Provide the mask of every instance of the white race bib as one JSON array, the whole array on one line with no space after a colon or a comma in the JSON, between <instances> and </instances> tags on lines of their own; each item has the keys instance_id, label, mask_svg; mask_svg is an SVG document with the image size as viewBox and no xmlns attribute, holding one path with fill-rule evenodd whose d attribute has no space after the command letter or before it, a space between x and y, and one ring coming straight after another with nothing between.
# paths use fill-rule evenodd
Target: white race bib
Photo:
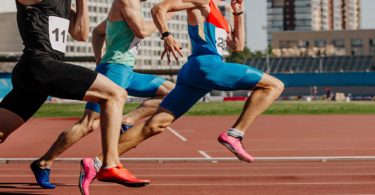
<instances>
[{"instance_id":1,"label":"white race bib","mask_svg":"<svg viewBox=\"0 0 375 195\"><path fill-rule=\"evenodd\" d=\"M216 46L217 50L220 55L226 55L228 54L227 47L227 41L226 43L227 37L227 33L224 29L218 28L216 28L215 32L216 42Z\"/></svg>"},{"instance_id":2,"label":"white race bib","mask_svg":"<svg viewBox=\"0 0 375 195\"><path fill-rule=\"evenodd\" d=\"M142 39L137 38L139 37L134 37L134 38L129 48L129 53L133 54L135 57L138 53L139 49L139 44L141 40Z\"/></svg>"},{"instance_id":3,"label":"white race bib","mask_svg":"<svg viewBox=\"0 0 375 195\"><path fill-rule=\"evenodd\" d=\"M59 17L53 16L49 16L49 37L50 43L53 49L59 51L63 53L65 53L66 49L66 45L68 33L69 25L70 21L66 19Z\"/></svg>"}]
</instances>

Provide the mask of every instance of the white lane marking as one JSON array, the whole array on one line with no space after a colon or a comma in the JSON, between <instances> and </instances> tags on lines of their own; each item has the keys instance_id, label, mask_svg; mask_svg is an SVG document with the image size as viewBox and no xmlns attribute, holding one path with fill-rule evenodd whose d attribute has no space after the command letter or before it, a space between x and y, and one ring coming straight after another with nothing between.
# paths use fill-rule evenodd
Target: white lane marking
<instances>
[{"instance_id":1,"label":"white lane marking","mask_svg":"<svg viewBox=\"0 0 375 195\"><path fill-rule=\"evenodd\" d=\"M375 184L375 182L274 182L276 183L271 182L269 183L205 183L207 184L201 183L183 183L157 184L153 183L150 185L155 186L268 186L279 185L277 186L284 185L297 185L301 186L306 185L371 185ZM108 183L103 184L99 183L95 183L90 185L91 186L119 186L121 185ZM57 186L77 186L77 184L60 184Z\"/></svg>"},{"instance_id":2,"label":"white lane marking","mask_svg":"<svg viewBox=\"0 0 375 195\"><path fill-rule=\"evenodd\" d=\"M170 127L167 127L168 130L181 140L183 141L187 141L187 139L175 130Z\"/></svg>"},{"instance_id":3,"label":"white lane marking","mask_svg":"<svg viewBox=\"0 0 375 195\"><path fill-rule=\"evenodd\" d=\"M261 177L265 178L272 177L276 179L288 177L292 176L296 176L301 177L300 180L306 180L311 178L312 177L326 177L325 179L329 178L327 177L340 177L344 179L348 179L348 180L353 178L353 176L358 177L366 177L366 178L361 180L367 180L368 177L372 177L375 175L371 174L350 174L352 173L344 174L308 174L310 173L303 174L299 173L287 174L251 174L251 175L244 173L240 174L242 175L237 174L233 175L208 174L204 174L200 175L199 174L195 175L178 174L174 175L158 174L152 175L154 174L137 174L138 177L158 177L179 178L179 177L186 178L190 178L211 177L230 178L234 177L249 178L257 177L261 178ZM31 174L25 174L19 175L13 174L7 175L9 174L5 175L0 175L0 178L11 178L9 177L17 178L15 177L26 178L34 176ZM64 175L54 175L54 177L59 178L76 178L78 174L68 174ZM302 177L304 177L310 177L306 179ZM360 179L362 178L358 178L356 179ZM0 182L0 186L2 185ZM134 170L136 169L131 169Z\"/></svg>"},{"instance_id":4,"label":"white lane marking","mask_svg":"<svg viewBox=\"0 0 375 195\"><path fill-rule=\"evenodd\" d=\"M204 158L208 159L212 159L213 158L204 151L200 150L197 152L200 153Z\"/></svg>"},{"instance_id":5,"label":"white lane marking","mask_svg":"<svg viewBox=\"0 0 375 195\"><path fill-rule=\"evenodd\" d=\"M206 159L214 159L204 151L202 150L197 151ZM214 163L218 163L218 161L214 160L210 162Z\"/></svg>"},{"instance_id":6,"label":"white lane marking","mask_svg":"<svg viewBox=\"0 0 375 195\"><path fill-rule=\"evenodd\" d=\"M269 162L290 161L294 162L299 161L322 162L349 161L375 161L375 156L313 156L309 157L256 157L254 161L263 162ZM199 157L201 158L187 157L179 157L173 158L168 157L164 158L120 158L121 161L132 162L190 162L213 161L211 160L220 161L240 161L236 158L232 157L219 157L205 158ZM17 162L17 161L22 162L31 162L38 159L36 158L0 158L0 164L4 163ZM56 161L69 162L78 162L83 158L57 158Z\"/></svg>"}]
</instances>

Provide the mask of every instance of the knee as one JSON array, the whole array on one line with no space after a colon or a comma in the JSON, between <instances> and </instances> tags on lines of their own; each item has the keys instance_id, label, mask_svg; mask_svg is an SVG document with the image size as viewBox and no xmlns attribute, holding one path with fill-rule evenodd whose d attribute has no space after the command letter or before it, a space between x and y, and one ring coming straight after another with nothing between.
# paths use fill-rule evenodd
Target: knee
<instances>
[{"instance_id":1,"label":"knee","mask_svg":"<svg viewBox=\"0 0 375 195\"><path fill-rule=\"evenodd\" d=\"M285 87L283 82L278 79L275 79L275 81L272 86L273 90L279 95L281 95L281 94L284 90Z\"/></svg>"},{"instance_id":2,"label":"knee","mask_svg":"<svg viewBox=\"0 0 375 195\"><path fill-rule=\"evenodd\" d=\"M109 95L108 100L111 100L118 103L124 104L127 98L127 92L122 88L118 87L115 89L113 89Z\"/></svg>"},{"instance_id":3,"label":"knee","mask_svg":"<svg viewBox=\"0 0 375 195\"><path fill-rule=\"evenodd\" d=\"M91 133L97 128L98 128L98 125L95 125L93 121L92 123L88 123L82 124L80 126L80 130L84 136L85 136Z\"/></svg>"},{"instance_id":4,"label":"knee","mask_svg":"<svg viewBox=\"0 0 375 195\"><path fill-rule=\"evenodd\" d=\"M165 81L167 82L164 82L163 86L166 88L167 92L167 94L175 88L175 83L169 81Z\"/></svg>"},{"instance_id":5,"label":"knee","mask_svg":"<svg viewBox=\"0 0 375 195\"><path fill-rule=\"evenodd\" d=\"M100 126L99 125L98 123L97 125L95 120L84 120L80 121L77 125L78 125L78 129L75 130L77 130L84 136L85 136L91 133ZM64 136L69 136L66 134L70 134L68 132L64 132Z\"/></svg>"},{"instance_id":6,"label":"knee","mask_svg":"<svg viewBox=\"0 0 375 195\"><path fill-rule=\"evenodd\" d=\"M157 94L161 96L165 96L171 92L169 91L172 91L174 89L175 85L174 83L169 81L165 81L159 88Z\"/></svg>"},{"instance_id":7,"label":"knee","mask_svg":"<svg viewBox=\"0 0 375 195\"><path fill-rule=\"evenodd\" d=\"M151 136L159 134L164 132L168 126L154 121L150 121L152 122L147 123L145 127L145 132L149 135L147 136Z\"/></svg>"}]
</instances>

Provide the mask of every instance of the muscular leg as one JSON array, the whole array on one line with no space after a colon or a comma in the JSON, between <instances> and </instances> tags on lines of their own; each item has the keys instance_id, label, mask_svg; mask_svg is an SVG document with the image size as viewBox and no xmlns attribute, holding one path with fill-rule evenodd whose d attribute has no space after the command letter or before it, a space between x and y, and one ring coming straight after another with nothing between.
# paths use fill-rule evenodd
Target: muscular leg
<instances>
[{"instance_id":1,"label":"muscular leg","mask_svg":"<svg viewBox=\"0 0 375 195\"><path fill-rule=\"evenodd\" d=\"M156 96L152 98L146 100L139 106L134 110L130 112L123 116L123 123L132 125L136 123L138 121L145 118L150 116L155 113L159 105L164 97L174 88L175 84L169 81L165 81L159 88L156 93Z\"/></svg>"},{"instance_id":2,"label":"muscular leg","mask_svg":"<svg viewBox=\"0 0 375 195\"><path fill-rule=\"evenodd\" d=\"M2 108L0 108L0 119L1 117L0 124L0 143L4 142L9 135L14 131L24 124L24 120L21 117L14 113L6 109Z\"/></svg>"},{"instance_id":3,"label":"muscular leg","mask_svg":"<svg viewBox=\"0 0 375 195\"><path fill-rule=\"evenodd\" d=\"M108 167L114 166L119 163L118 152L118 143L120 131L123 107L127 95L125 90L118 86L107 78L99 74L98 76L90 88L86 93L84 99L85 101L96 102L100 104L101 109L100 118L100 122L102 138L102 148L104 156L103 162L103 166Z\"/></svg>"},{"instance_id":4,"label":"muscular leg","mask_svg":"<svg viewBox=\"0 0 375 195\"><path fill-rule=\"evenodd\" d=\"M135 147L140 143L145 140L153 136L163 132L174 120L175 118L172 113L165 109L160 106L157 111L147 122L143 122L134 126L128 131L121 135L119 146L119 153L120 155L130 150ZM101 154L98 158L102 161L103 157Z\"/></svg>"},{"instance_id":5,"label":"muscular leg","mask_svg":"<svg viewBox=\"0 0 375 195\"><path fill-rule=\"evenodd\" d=\"M76 123L71 127L66 130L60 134L58 138L49 149L38 161L41 168L50 168L56 158L73 145L79 140L93 131L99 127L99 113L86 109L83 117Z\"/></svg>"},{"instance_id":6,"label":"muscular leg","mask_svg":"<svg viewBox=\"0 0 375 195\"><path fill-rule=\"evenodd\" d=\"M47 152L38 160L41 168L50 168L56 158L73 145L79 140L99 127L100 123L99 117L99 113L86 109L83 117L76 123L70 128L61 133L58 138ZM132 120L136 121L149 116L154 113L162 98L169 93L169 92L174 86L174 84L166 80L159 88L156 94L158 96L154 99L150 99L145 101L139 108L131 113L136 113L127 118L125 114L126 119L130 118Z\"/></svg>"},{"instance_id":7,"label":"muscular leg","mask_svg":"<svg viewBox=\"0 0 375 195\"><path fill-rule=\"evenodd\" d=\"M248 98L244 106L242 113L232 127L241 131L245 132L252 123L256 117L266 110L280 95L283 91L284 87L283 83L277 79L267 74L264 74L261 80L256 86L256 88L253 92Z\"/></svg>"}]
</instances>

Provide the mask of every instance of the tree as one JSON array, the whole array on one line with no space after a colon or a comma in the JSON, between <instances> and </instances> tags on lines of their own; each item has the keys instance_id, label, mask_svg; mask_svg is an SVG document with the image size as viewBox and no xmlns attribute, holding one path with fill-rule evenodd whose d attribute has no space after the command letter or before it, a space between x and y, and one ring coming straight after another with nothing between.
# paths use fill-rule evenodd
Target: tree
<instances>
[{"instance_id":1,"label":"tree","mask_svg":"<svg viewBox=\"0 0 375 195\"><path fill-rule=\"evenodd\" d=\"M242 52L238 52L230 51L230 55L226 57L226 61L229 62L236 63L245 64L247 60L253 57L254 55L246 46Z\"/></svg>"}]
</instances>

